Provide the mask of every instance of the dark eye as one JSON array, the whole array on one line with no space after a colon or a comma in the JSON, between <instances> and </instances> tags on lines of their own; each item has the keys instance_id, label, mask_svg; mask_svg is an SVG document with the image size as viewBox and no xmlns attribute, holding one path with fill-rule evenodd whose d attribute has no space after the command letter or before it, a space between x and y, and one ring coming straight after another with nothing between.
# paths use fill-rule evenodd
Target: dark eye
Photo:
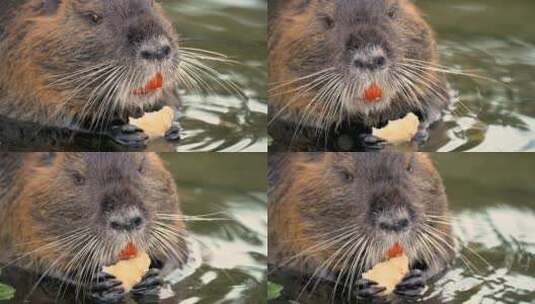
<instances>
[{"instance_id":1,"label":"dark eye","mask_svg":"<svg viewBox=\"0 0 535 304\"><path fill-rule=\"evenodd\" d=\"M392 6L387 12L388 17L392 19L396 18L398 14L399 7L396 5L397 6Z\"/></svg>"},{"instance_id":2,"label":"dark eye","mask_svg":"<svg viewBox=\"0 0 535 304\"><path fill-rule=\"evenodd\" d=\"M349 183L353 181L354 179L354 175L349 172L345 170L342 170L341 172L341 176L342 176L345 182Z\"/></svg>"},{"instance_id":3,"label":"dark eye","mask_svg":"<svg viewBox=\"0 0 535 304\"><path fill-rule=\"evenodd\" d=\"M85 177L81 174L77 172L74 172L72 175L74 183L77 185L81 185L85 184Z\"/></svg>"},{"instance_id":4,"label":"dark eye","mask_svg":"<svg viewBox=\"0 0 535 304\"><path fill-rule=\"evenodd\" d=\"M329 16L325 15L321 16L320 15L320 19L324 25L326 29L332 29L334 27L335 23L334 19Z\"/></svg>"},{"instance_id":5,"label":"dark eye","mask_svg":"<svg viewBox=\"0 0 535 304\"><path fill-rule=\"evenodd\" d=\"M406 169L409 173L412 173L414 169L414 161L412 158L408 163Z\"/></svg>"},{"instance_id":6,"label":"dark eye","mask_svg":"<svg viewBox=\"0 0 535 304\"><path fill-rule=\"evenodd\" d=\"M145 169L145 165L146 159L147 158L143 157L140 162L138 168L138 172L142 174L143 172L144 174Z\"/></svg>"},{"instance_id":7,"label":"dark eye","mask_svg":"<svg viewBox=\"0 0 535 304\"><path fill-rule=\"evenodd\" d=\"M87 13L86 17L87 17L89 21L95 25L97 25L101 23L103 18L101 15L94 13Z\"/></svg>"}]
</instances>

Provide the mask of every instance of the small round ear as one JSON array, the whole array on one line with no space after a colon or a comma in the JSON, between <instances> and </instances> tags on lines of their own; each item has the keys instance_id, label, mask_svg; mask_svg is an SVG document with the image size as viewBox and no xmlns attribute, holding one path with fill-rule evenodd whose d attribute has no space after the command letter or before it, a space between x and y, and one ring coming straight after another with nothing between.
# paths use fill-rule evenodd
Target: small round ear
<instances>
[{"instance_id":1,"label":"small round ear","mask_svg":"<svg viewBox=\"0 0 535 304\"><path fill-rule=\"evenodd\" d=\"M44 12L48 15L52 15L56 13L60 5L62 0L42 0L42 5Z\"/></svg>"}]
</instances>

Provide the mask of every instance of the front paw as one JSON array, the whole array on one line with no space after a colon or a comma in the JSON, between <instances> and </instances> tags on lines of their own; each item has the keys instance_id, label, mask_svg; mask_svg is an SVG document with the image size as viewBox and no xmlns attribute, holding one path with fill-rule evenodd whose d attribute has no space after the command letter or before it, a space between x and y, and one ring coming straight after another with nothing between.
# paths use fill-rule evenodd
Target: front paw
<instances>
[{"instance_id":1,"label":"front paw","mask_svg":"<svg viewBox=\"0 0 535 304\"><path fill-rule=\"evenodd\" d=\"M160 276L160 270L156 268L151 268L143 277L141 282L134 286L131 292L136 296L157 296L161 287L163 282Z\"/></svg>"},{"instance_id":2,"label":"front paw","mask_svg":"<svg viewBox=\"0 0 535 304\"><path fill-rule=\"evenodd\" d=\"M358 281L357 281L355 294L357 297L362 299L378 297L382 295L380 294L387 289L384 287L378 286L378 283L363 278Z\"/></svg>"},{"instance_id":3,"label":"front paw","mask_svg":"<svg viewBox=\"0 0 535 304\"><path fill-rule=\"evenodd\" d=\"M420 144L424 143L428 140L429 136L429 130L428 126L425 126L421 124L418 128L418 129L412 140L418 144Z\"/></svg>"},{"instance_id":4,"label":"front paw","mask_svg":"<svg viewBox=\"0 0 535 304\"><path fill-rule=\"evenodd\" d=\"M149 138L141 129L136 126L129 124L123 124L121 125L115 125L110 128L109 135L114 141L124 146L135 148L140 148L145 146Z\"/></svg>"},{"instance_id":5,"label":"front paw","mask_svg":"<svg viewBox=\"0 0 535 304\"><path fill-rule=\"evenodd\" d=\"M395 293L401 296L416 297L422 294L425 288L425 279L422 271L418 269L414 269L410 271L398 285L397 284L394 293Z\"/></svg>"},{"instance_id":6,"label":"front paw","mask_svg":"<svg viewBox=\"0 0 535 304\"><path fill-rule=\"evenodd\" d=\"M123 300L126 294L121 281L117 280L114 276L103 272L100 272L97 276L92 285L90 289L90 296L92 300L96 303L117 303Z\"/></svg>"},{"instance_id":7,"label":"front paw","mask_svg":"<svg viewBox=\"0 0 535 304\"><path fill-rule=\"evenodd\" d=\"M182 129L180 124L178 122L174 121L171 126L166 132L165 135L165 139L168 141L179 141L181 138Z\"/></svg>"}]
</instances>

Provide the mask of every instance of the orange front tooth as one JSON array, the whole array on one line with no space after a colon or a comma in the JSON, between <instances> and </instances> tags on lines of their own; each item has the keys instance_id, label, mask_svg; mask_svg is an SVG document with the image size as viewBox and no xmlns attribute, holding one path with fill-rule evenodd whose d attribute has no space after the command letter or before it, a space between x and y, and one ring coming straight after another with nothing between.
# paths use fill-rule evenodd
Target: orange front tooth
<instances>
[{"instance_id":1,"label":"orange front tooth","mask_svg":"<svg viewBox=\"0 0 535 304\"><path fill-rule=\"evenodd\" d=\"M133 93L135 95L145 95L151 92L161 88L163 87L163 83L164 79L162 74L158 72L143 88L139 88L134 90Z\"/></svg>"},{"instance_id":2,"label":"orange front tooth","mask_svg":"<svg viewBox=\"0 0 535 304\"><path fill-rule=\"evenodd\" d=\"M119 257L122 260L130 259L136 256L137 256L137 247L131 242L129 242L125 248L120 252Z\"/></svg>"},{"instance_id":3,"label":"orange front tooth","mask_svg":"<svg viewBox=\"0 0 535 304\"><path fill-rule=\"evenodd\" d=\"M364 100L371 103L371 102L375 102L380 100L383 96L383 92L382 88L375 83L369 87L365 90L364 95Z\"/></svg>"},{"instance_id":4,"label":"orange front tooth","mask_svg":"<svg viewBox=\"0 0 535 304\"><path fill-rule=\"evenodd\" d=\"M402 246L398 243L396 243L388 250L387 255L388 258L392 258L400 256L403 254L403 250Z\"/></svg>"},{"instance_id":5,"label":"orange front tooth","mask_svg":"<svg viewBox=\"0 0 535 304\"><path fill-rule=\"evenodd\" d=\"M161 73L157 73L149 82L145 87L145 90L152 91L150 90L155 90L163 87L163 77Z\"/></svg>"}]
</instances>

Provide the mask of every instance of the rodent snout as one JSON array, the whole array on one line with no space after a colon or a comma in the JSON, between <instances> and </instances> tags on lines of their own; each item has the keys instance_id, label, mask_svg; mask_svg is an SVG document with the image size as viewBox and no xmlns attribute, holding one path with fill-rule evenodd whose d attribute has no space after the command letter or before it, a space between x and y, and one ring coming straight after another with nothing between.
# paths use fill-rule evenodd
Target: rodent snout
<instances>
[{"instance_id":1,"label":"rodent snout","mask_svg":"<svg viewBox=\"0 0 535 304\"><path fill-rule=\"evenodd\" d=\"M130 209L123 212L118 212L114 214L109 217L109 223L111 228L119 232L131 232L140 229L145 222L140 211L136 209Z\"/></svg>"},{"instance_id":2,"label":"rodent snout","mask_svg":"<svg viewBox=\"0 0 535 304\"><path fill-rule=\"evenodd\" d=\"M415 213L408 198L399 191L381 191L375 195L370 204L370 216L372 221L379 230L386 232L400 233L409 229L415 216Z\"/></svg>"},{"instance_id":3,"label":"rodent snout","mask_svg":"<svg viewBox=\"0 0 535 304\"><path fill-rule=\"evenodd\" d=\"M410 222L409 218L410 217L402 215L404 216L380 216L377 222L380 229L387 232L402 232L408 229Z\"/></svg>"},{"instance_id":4,"label":"rodent snout","mask_svg":"<svg viewBox=\"0 0 535 304\"><path fill-rule=\"evenodd\" d=\"M119 232L132 232L141 229L145 224L147 216L142 199L131 191L120 189L116 189L102 198L101 205L103 219L112 230Z\"/></svg>"},{"instance_id":5,"label":"rodent snout","mask_svg":"<svg viewBox=\"0 0 535 304\"><path fill-rule=\"evenodd\" d=\"M371 47L373 48L368 48L364 50L355 50L352 59L352 67L356 69L365 69L371 71L379 70L386 66L387 62L386 52L382 48L376 47Z\"/></svg>"},{"instance_id":6,"label":"rodent snout","mask_svg":"<svg viewBox=\"0 0 535 304\"><path fill-rule=\"evenodd\" d=\"M142 44L139 51L140 57L145 60L154 61L161 61L170 58L171 52L172 50L168 39L153 39Z\"/></svg>"}]
</instances>

